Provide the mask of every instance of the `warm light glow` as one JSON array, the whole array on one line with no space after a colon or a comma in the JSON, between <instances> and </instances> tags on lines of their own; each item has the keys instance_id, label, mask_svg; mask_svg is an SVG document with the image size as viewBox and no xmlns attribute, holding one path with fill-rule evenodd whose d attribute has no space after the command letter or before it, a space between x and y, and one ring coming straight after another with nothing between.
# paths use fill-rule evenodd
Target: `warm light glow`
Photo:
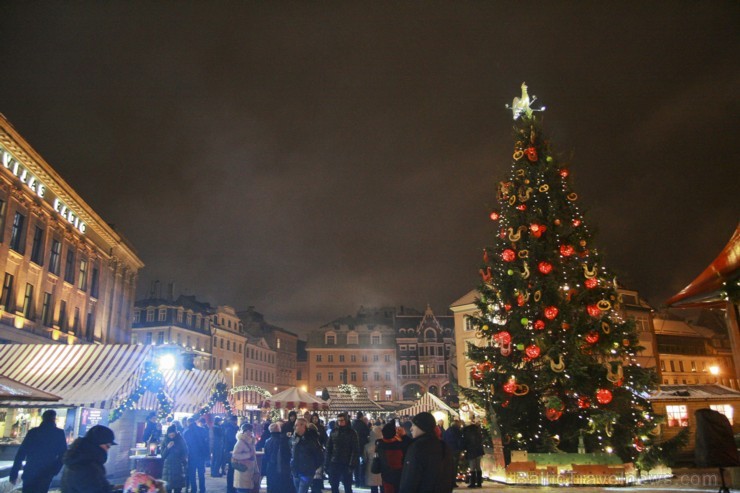
<instances>
[{"instance_id":1,"label":"warm light glow","mask_svg":"<svg viewBox=\"0 0 740 493\"><path fill-rule=\"evenodd\" d=\"M710 367L709 370L712 375L719 375L720 371L719 367L715 365L714 365Z\"/></svg>"},{"instance_id":2,"label":"warm light glow","mask_svg":"<svg viewBox=\"0 0 740 493\"><path fill-rule=\"evenodd\" d=\"M175 369L176 362L175 357L171 354L165 354L159 358L158 365L160 370L171 370Z\"/></svg>"}]
</instances>

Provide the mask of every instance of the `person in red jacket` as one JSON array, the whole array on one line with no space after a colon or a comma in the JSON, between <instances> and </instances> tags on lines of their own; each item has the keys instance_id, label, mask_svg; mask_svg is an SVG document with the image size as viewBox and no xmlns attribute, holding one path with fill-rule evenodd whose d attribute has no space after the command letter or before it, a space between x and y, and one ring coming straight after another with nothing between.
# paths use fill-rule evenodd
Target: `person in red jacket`
<instances>
[{"instance_id":1,"label":"person in red jacket","mask_svg":"<svg viewBox=\"0 0 740 493\"><path fill-rule=\"evenodd\" d=\"M376 452L380 458L381 470L381 475L384 493L398 493L400 486L404 455L408 444L404 442L397 436L396 425L392 420L381 429L382 437L376 441Z\"/></svg>"}]
</instances>

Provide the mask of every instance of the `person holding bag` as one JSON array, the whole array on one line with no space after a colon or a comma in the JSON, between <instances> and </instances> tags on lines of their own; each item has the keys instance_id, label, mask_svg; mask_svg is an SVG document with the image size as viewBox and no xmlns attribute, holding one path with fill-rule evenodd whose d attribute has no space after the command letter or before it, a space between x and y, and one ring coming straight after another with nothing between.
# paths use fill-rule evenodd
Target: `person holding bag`
<instances>
[{"instance_id":1,"label":"person holding bag","mask_svg":"<svg viewBox=\"0 0 740 493\"><path fill-rule=\"evenodd\" d=\"M379 426L373 426L370 430L369 439L364 448L364 466L366 469L364 475L366 486L370 488L371 493L378 493L380 485L382 487L382 479L380 473L380 469L372 472L372 466L376 452L376 441L382 438L381 427Z\"/></svg>"},{"instance_id":2,"label":"person holding bag","mask_svg":"<svg viewBox=\"0 0 740 493\"><path fill-rule=\"evenodd\" d=\"M255 439L252 425L248 423L241 424L241 432L237 436L237 442L232 452L231 459L231 465L235 471L234 476L234 486L237 493L255 493L259 491L261 475L256 459Z\"/></svg>"},{"instance_id":3,"label":"person holding bag","mask_svg":"<svg viewBox=\"0 0 740 493\"><path fill-rule=\"evenodd\" d=\"M163 460L163 467L162 478L167 484L167 489L169 493L180 493L182 489L187 486L187 467L188 451L186 443L178 431L175 425L170 425L166 431L166 435L161 448L161 453Z\"/></svg>"}]
</instances>

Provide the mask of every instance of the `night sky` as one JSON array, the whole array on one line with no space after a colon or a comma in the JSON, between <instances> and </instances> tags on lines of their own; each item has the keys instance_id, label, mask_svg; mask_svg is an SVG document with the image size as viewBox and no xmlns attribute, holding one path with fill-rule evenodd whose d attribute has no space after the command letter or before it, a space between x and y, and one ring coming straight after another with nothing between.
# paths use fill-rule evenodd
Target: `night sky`
<instances>
[{"instance_id":1,"label":"night sky","mask_svg":"<svg viewBox=\"0 0 740 493\"><path fill-rule=\"evenodd\" d=\"M480 253L495 231L487 215L495 202L495 185L509 174L512 150L510 103L524 81L545 106L545 132L570 165L575 188L608 266L656 307L698 275L728 241L740 218L740 139L738 133L740 78L740 4L734 1L564 2L144 2L3 2L0 6L0 110L26 139L99 214L130 240L146 265L141 273L137 298L145 297L153 280L176 284L176 292L241 309L252 305L270 321L300 333L366 306L386 304L433 308L439 314L479 282Z\"/></svg>"}]
</instances>

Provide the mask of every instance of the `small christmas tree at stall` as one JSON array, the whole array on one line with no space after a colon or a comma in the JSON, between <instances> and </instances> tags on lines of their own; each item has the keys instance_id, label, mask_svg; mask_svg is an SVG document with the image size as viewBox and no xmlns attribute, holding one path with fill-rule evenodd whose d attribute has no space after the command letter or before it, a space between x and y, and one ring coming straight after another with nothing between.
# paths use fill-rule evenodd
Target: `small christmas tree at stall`
<instances>
[{"instance_id":1,"label":"small christmas tree at stall","mask_svg":"<svg viewBox=\"0 0 740 493\"><path fill-rule=\"evenodd\" d=\"M516 97L511 108L514 115L514 149L510 175L498 184L498 206L489 216L497 227L493 245L484 250L478 301L479 316L473 318L478 337L486 341L482 346L468 345L468 357L476 363L471 372L474 388L462 390L465 396L496 415L506 449L534 452L577 452L580 436L587 452L615 452L625 462L634 462L642 469L651 469L662 453L655 432L659 420L647 399L657 382L655 370L636 365L634 358L640 349L634 322L620 316L620 299L616 281L593 243L592 233L578 205L578 194L571 188L569 167L560 162L542 133L542 114L530 106L536 98L530 99L523 83L521 99Z\"/></svg>"}]
</instances>

